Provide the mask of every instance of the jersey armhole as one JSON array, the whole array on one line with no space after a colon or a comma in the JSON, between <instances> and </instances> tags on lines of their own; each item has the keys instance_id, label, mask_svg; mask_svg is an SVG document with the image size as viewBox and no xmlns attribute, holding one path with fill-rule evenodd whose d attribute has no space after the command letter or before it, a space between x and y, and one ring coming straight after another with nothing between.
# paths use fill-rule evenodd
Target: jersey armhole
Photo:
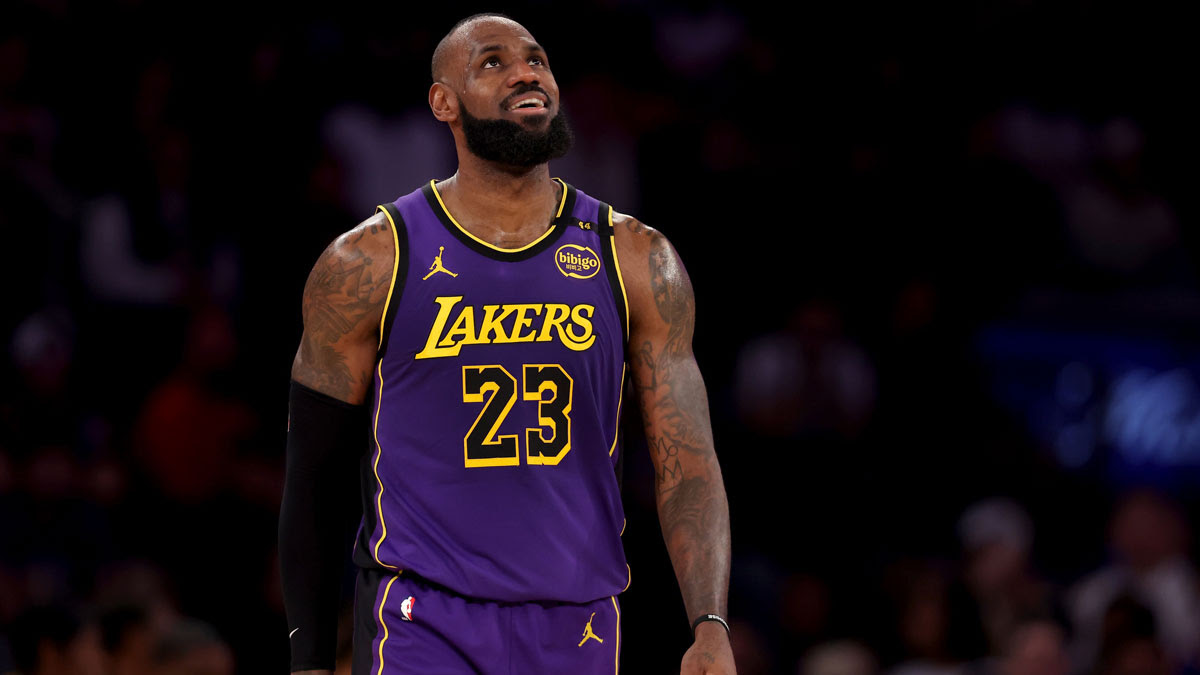
<instances>
[{"instance_id":1,"label":"jersey armhole","mask_svg":"<svg viewBox=\"0 0 1200 675\"><path fill-rule=\"evenodd\" d=\"M616 248L615 230L612 222L613 214L613 207L600 201L598 210L597 219L602 237L601 248L607 275L621 323L626 347L629 339L629 314L628 301Z\"/></svg>"},{"instance_id":2,"label":"jersey armhole","mask_svg":"<svg viewBox=\"0 0 1200 675\"><path fill-rule=\"evenodd\" d=\"M408 259L407 232L404 220L394 204L383 204L376 207L376 213L383 211L390 225L394 244L394 257L392 277L380 325L380 339L377 356L381 359L387 349L390 332L402 294L408 270Z\"/></svg>"},{"instance_id":3,"label":"jersey armhole","mask_svg":"<svg viewBox=\"0 0 1200 675\"><path fill-rule=\"evenodd\" d=\"M600 201L597 216L597 222L601 239L600 246L606 273L624 334L622 356L628 353L629 328L628 301L616 248L615 230L612 222L613 207ZM623 401L626 379L627 363L623 363L617 414L614 424L613 442L609 452L610 456L616 454L615 471L619 494L623 490L624 458L625 454L621 446Z\"/></svg>"}]
</instances>

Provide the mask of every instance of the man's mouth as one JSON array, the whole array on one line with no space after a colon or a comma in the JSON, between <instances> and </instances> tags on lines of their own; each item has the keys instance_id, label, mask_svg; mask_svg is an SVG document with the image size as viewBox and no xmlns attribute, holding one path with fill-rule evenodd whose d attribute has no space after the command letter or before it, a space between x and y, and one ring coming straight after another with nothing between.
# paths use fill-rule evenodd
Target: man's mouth
<instances>
[{"instance_id":1,"label":"man's mouth","mask_svg":"<svg viewBox=\"0 0 1200 675\"><path fill-rule=\"evenodd\" d=\"M537 112L545 109L547 105L547 101L543 95L537 94L529 94L525 95L521 95L508 106L507 110L514 112L524 111Z\"/></svg>"}]
</instances>

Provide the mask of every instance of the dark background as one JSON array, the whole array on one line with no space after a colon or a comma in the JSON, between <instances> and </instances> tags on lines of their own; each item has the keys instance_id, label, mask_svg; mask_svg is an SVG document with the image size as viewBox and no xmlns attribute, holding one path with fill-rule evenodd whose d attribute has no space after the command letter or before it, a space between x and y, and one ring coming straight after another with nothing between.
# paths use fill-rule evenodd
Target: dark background
<instances>
[{"instance_id":1,"label":"dark background","mask_svg":"<svg viewBox=\"0 0 1200 675\"><path fill-rule=\"evenodd\" d=\"M68 605L93 628L58 640L75 661L59 673L177 673L180 652L205 649L212 673L285 673L288 645L275 558L290 363L300 335L300 294L309 268L327 243L389 200L454 171L453 141L427 110L430 54L454 21L479 10L505 11L545 45L578 141L551 172L666 233L687 265L697 296L696 354L708 386L715 438L727 482L734 545L730 606L740 673L1001 672L1194 673L1200 648L1200 603L1189 548L1200 480L1200 292L1197 286L1195 49L1191 26L1165 4L996 0L910 7L907 3L511 3L507 4L326 2L318 11L288 4L47 0L6 3L0 13L0 226L3 236L0 396L0 620L17 652L32 607ZM625 488L632 585L623 596L622 664L627 673L672 672L689 641L688 625L653 512L652 473L643 441L629 428ZM112 608L129 604L145 619L115 621Z\"/></svg>"}]
</instances>

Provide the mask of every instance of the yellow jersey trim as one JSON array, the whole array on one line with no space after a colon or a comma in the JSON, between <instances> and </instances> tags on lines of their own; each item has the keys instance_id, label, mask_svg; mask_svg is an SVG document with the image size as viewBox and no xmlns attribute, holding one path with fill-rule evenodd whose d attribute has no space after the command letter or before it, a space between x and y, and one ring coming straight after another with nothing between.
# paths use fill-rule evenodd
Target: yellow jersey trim
<instances>
[{"instance_id":1,"label":"yellow jersey trim","mask_svg":"<svg viewBox=\"0 0 1200 675\"><path fill-rule=\"evenodd\" d=\"M616 641L614 660L614 675L619 673L620 639L620 612L618 604L614 596L609 596L616 612L616 626L615 630L616 638L615 643Z\"/></svg>"},{"instance_id":2,"label":"yellow jersey trim","mask_svg":"<svg viewBox=\"0 0 1200 675\"><path fill-rule=\"evenodd\" d=\"M382 497L384 489L378 473L378 464L382 454L382 449L377 432L379 416L382 405L383 380L382 375L382 359L378 360L377 371L380 383L375 418L373 424L373 434L377 448L377 452L373 467L373 471L379 487L379 492L377 498L377 511L382 529L382 533L373 550L373 556L378 564L393 569L399 568L382 562L379 557L379 549L387 534L387 530L382 511Z\"/></svg>"},{"instance_id":3,"label":"yellow jersey trim","mask_svg":"<svg viewBox=\"0 0 1200 675\"><path fill-rule=\"evenodd\" d=\"M384 669L384 662L383 651L384 645L389 637L389 630L383 617L383 613L392 584L400 577L397 575L390 580L385 588L384 595L379 607L378 617L380 624L384 629L384 637L380 640L378 649L379 661L379 668L376 675L383 675Z\"/></svg>"},{"instance_id":4,"label":"yellow jersey trim","mask_svg":"<svg viewBox=\"0 0 1200 675\"><path fill-rule=\"evenodd\" d=\"M607 217L609 228L613 231L613 235L610 239L612 251L613 260L622 294L622 298L624 303L626 320L625 325L626 334L624 334L627 342L629 338L629 325L631 322L627 293L622 275L617 251L615 230L613 227L613 208L609 206Z\"/></svg>"},{"instance_id":5,"label":"yellow jersey trim","mask_svg":"<svg viewBox=\"0 0 1200 675\"><path fill-rule=\"evenodd\" d=\"M626 586L622 589L622 593L628 589L631 584L631 569L627 562L627 582Z\"/></svg>"},{"instance_id":6,"label":"yellow jersey trim","mask_svg":"<svg viewBox=\"0 0 1200 675\"><path fill-rule=\"evenodd\" d=\"M379 348L382 348L382 343L384 336L384 327L395 287L398 272L400 252L396 225L390 213L380 204L376 211L382 211L390 224L394 247L394 256L392 276L385 302L383 314L380 321L380 329Z\"/></svg>"},{"instance_id":7,"label":"yellow jersey trim","mask_svg":"<svg viewBox=\"0 0 1200 675\"><path fill-rule=\"evenodd\" d=\"M623 366L620 383L618 405L616 415L616 420L614 426L614 439L609 452L609 456L612 456L619 438L619 428L625 376L627 363L623 362Z\"/></svg>"},{"instance_id":8,"label":"yellow jersey trim","mask_svg":"<svg viewBox=\"0 0 1200 675\"><path fill-rule=\"evenodd\" d=\"M565 182L560 178L554 176L553 180L557 180L563 187L563 192L560 201L559 207L556 213L556 219L562 216L566 201L567 189Z\"/></svg>"},{"instance_id":9,"label":"yellow jersey trim","mask_svg":"<svg viewBox=\"0 0 1200 675\"><path fill-rule=\"evenodd\" d=\"M553 224L541 235L528 244L517 248L504 248L496 246L475 236L459 223L450 212L446 206L436 186L436 179L431 179L430 183L433 193L446 216L460 231L478 243L499 252L508 253L514 253L526 250L534 246L554 232L556 228ZM563 187L560 203L556 213L556 219L561 216L566 200L567 186L561 179L555 178Z\"/></svg>"},{"instance_id":10,"label":"yellow jersey trim","mask_svg":"<svg viewBox=\"0 0 1200 675\"><path fill-rule=\"evenodd\" d=\"M377 449L377 453L373 466L373 470L379 489L379 493L377 497L377 511L382 529L382 533L373 550L373 555L377 563L385 567L397 570L396 566L388 565L381 561L378 554L379 549L387 534L386 524L384 520L382 509L382 495L384 489L378 471L378 464L382 454L382 448L378 436L378 420L382 405L383 380L382 375L382 360L378 359L377 372L379 379L379 387L375 418L373 422L373 434ZM394 244L393 267L392 277L383 312L380 322L380 329L379 348L381 348L384 335L384 329L398 274L400 252L397 229L391 215L383 206L379 205L376 212L383 211L390 225Z\"/></svg>"}]
</instances>

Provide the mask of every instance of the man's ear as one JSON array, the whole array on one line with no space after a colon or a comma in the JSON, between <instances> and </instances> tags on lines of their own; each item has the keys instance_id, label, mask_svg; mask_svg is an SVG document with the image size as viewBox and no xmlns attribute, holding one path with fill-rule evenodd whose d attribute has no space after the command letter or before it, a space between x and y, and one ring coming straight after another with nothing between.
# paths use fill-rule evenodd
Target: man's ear
<instances>
[{"instance_id":1,"label":"man's ear","mask_svg":"<svg viewBox=\"0 0 1200 675\"><path fill-rule=\"evenodd\" d=\"M458 120L458 107L459 103L456 94L445 84L441 82L434 82L429 91L429 105L436 119L440 121L449 123Z\"/></svg>"}]
</instances>

